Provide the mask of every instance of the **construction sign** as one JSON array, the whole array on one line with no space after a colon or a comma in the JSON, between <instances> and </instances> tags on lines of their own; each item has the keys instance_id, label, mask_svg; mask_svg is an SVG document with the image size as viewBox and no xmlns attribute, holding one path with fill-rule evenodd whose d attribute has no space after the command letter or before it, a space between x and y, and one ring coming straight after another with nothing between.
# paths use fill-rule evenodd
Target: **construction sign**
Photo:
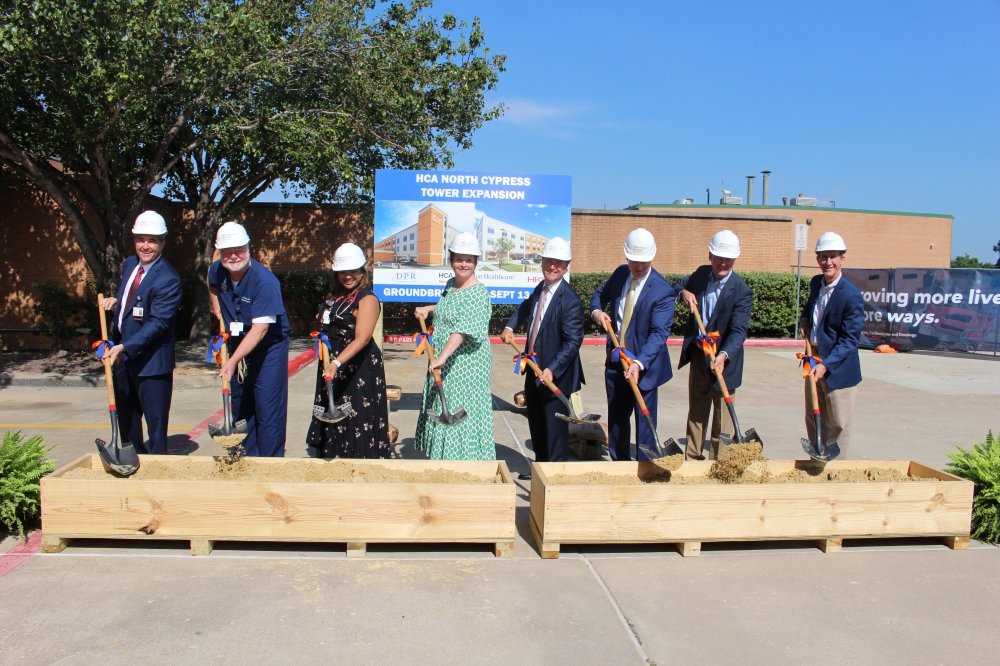
<instances>
[{"instance_id":1,"label":"construction sign","mask_svg":"<svg viewBox=\"0 0 1000 666\"><path fill-rule=\"evenodd\" d=\"M374 236L374 292L384 302L437 302L446 283L453 275L449 262L448 247L455 235L468 231L479 239L481 251L475 277L488 288L493 303L519 303L528 298L537 284L543 280L540 254L545 241L557 236L571 242L571 177L558 175L432 171L377 170L376 174Z\"/></svg>"},{"instance_id":2,"label":"construction sign","mask_svg":"<svg viewBox=\"0 0 1000 666\"><path fill-rule=\"evenodd\" d=\"M861 342L863 346L891 345L900 349L945 349L975 351L1000 351L1000 269L951 269L897 268L893 269L844 269L843 274L861 291L864 298L866 319Z\"/></svg>"}]
</instances>

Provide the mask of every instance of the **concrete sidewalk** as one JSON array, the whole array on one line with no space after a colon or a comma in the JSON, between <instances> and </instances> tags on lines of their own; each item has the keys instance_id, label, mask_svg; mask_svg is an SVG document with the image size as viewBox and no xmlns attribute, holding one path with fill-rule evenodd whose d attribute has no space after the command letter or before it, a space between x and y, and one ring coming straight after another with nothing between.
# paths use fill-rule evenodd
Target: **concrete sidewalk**
<instances>
[{"instance_id":1,"label":"concrete sidewalk","mask_svg":"<svg viewBox=\"0 0 1000 666\"><path fill-rule=\"evenodd\" d=\"M993 663L997 645L994 628L1000 616L1000 549L975 543L969 551L952 551L931 540L847 541L842 553L825 555L807 543L704 544L701 558L681 558L670 546L564 547L561 560L540 561L527 525L528 482L518 481L517 539L513 559L497 559L481 545L415 546L369 545L367 560L347 560L341 544L220 543L209 557L191 557L185 541L138 547L129 542L77 541L61 554L32 556L0 579L0 664L123 664L446 663L580 663L917 664L945 662ZM995 429L1000 377L996 363L964 357L864 354L854 450L860 458L912 458L941 468L954 445L966 446ZM804 433L802 379L788 351L757 348L747 351L746 385L735 395L741 423L762 433L770 458L802 458L798 440ZM0 389L0 423L46 423L25 433L42 432L61 463L93 450L93 437L103 435L107 414L103 389ZM510 403L525 380L513 373L509 348L494 345L494 432L498 454L515 472L526 471L532 455L526 420ZM427 359L412 357L412 346L387 345L387 381L404 389L389 418L400 429L403 457L418 457L411 444ZM309 365L290 380L288 456L304 456L316 367ZM687 372L684 368L660 391L660 437L683 437ZM218 409L217 389L176 390L170 422L188 429ZM586 408L606 416L602 378L603 348L584 347ZM190 455L210 455L222 452L205 434L184 445Z\"/></svg>"}]
</instances>

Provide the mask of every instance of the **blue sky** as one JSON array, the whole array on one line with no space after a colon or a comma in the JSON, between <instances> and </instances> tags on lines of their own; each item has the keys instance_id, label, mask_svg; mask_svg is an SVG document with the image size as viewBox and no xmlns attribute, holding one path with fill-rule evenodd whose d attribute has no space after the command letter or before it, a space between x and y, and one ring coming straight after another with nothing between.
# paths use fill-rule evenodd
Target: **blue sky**
<instances>
[{"instance_id":1,"label":"blue sky","mask_svg":"<svg viewBox=\"0 0 1000 666\"><path fill-rule=\"evenodd\" d=\"M722 181L734 194L745 195L747 174L757 174L756 198L760 201L760 170L771 169L771 204L801 192L843 207L954 214L953 255L967 253L995 262L992 246L1000 239L1000 2L729 2L590 2L586 0L478 2L442 0L432 10L466 19L480 15L489 47L508 55L507 70L490 100L508 105L507 115L477 133L474 148L455 157L457 170L571 174L574 207L621 208L640 201L662 203L689 196L702 203L709 187L716 202ZM282 200L274 191L260 200Z\"/></svg>"}]
</instances>

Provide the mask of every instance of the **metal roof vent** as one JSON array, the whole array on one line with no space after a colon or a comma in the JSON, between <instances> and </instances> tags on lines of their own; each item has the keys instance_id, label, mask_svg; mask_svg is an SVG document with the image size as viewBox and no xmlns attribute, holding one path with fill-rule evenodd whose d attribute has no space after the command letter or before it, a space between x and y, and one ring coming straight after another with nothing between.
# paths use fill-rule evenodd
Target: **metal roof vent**
<instances>
[{"instance_id":1,"label":"metal roof vent","mask_svg":"<svg viewBox=\"0 0 1000 666\"><path fill-rule=\"evenodd\" d=\"M793 197L790 201L790 205L795 206L817 207L817 199L813 197L806 197L801 192L797 197Z\"/></svg>"},{"instance_id":2,"label":"metal roof vent","mask_svg":"<svg viewBox=\"0 0 1000 666\"><path fill-rule=\"evenodd\" d=\"M727 190L722 190L722 196L720 199L720 205L742 205L742 197L732 196L731 191Z\"/></svg>"},{"instance_id":3,"label":"metal roof vent","mask_svg":"<svg viewBox=\"0 0 1000 666\"><path fill-rule=\"evenodd\" d=\"M692 198L687 198L683 199L678 199L673 201L673 204L689 205L694 203L694 199Z\"/></svg>"}]
</instances>

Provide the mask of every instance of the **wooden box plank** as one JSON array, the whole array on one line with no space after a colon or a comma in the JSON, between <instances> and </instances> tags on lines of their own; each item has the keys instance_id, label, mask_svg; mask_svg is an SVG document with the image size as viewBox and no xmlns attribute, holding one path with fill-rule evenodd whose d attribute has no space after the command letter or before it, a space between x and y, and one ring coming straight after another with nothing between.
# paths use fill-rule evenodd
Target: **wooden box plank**
<instances>
[{"instance_id":1,"label":"wooden box plank","mask_svg":"<svg viewBox=\"0 0 1000 666\"><path fill-rule=\"evenodd\" d=\"M485 476L501 475L504 483L345 483L151 479L66 479L64 474L75 467L104 468L98 456L94 454L81 457L42 479L41 500L43 533L53 538L99 538L186 539L208 542L218 540L247 540L365 542L514 542L515 485L505 463L501 461L350 461L354 464L415 472L442 468ZM140 460L175 463L180 459L170 456L142 456ZM186 464L216 465L213 458L184 458ZM261 464L282 465L283 459L258 459ZM328 464L320 459L309 464Z\"/></svg>"},{"instance_id":2,"label":"wooden box plank","mask_svg":"<svg viewBox=\"0 0 1000 666\"><path fill-rule=\"evenodd\" d=\"M601 472L612 475L644 475L655 470L651 463L611 462L536 463L532 471L531 518L541 547L549 552L563 543L669 543L738 540L809 539L824 543L831 553L842 538L926 536L957 537L969 535L973 484L954 476L912 461L833 461L825 466L826 471L864 467L890 468L934 481L704 485L645 484L641 485L554 485L549 480L555 475ZM677 473L701 476L709 471L710 461L686 461ZM768 461L773 476L812 463L797 461Z\"/></svg>"}]
</instances>

